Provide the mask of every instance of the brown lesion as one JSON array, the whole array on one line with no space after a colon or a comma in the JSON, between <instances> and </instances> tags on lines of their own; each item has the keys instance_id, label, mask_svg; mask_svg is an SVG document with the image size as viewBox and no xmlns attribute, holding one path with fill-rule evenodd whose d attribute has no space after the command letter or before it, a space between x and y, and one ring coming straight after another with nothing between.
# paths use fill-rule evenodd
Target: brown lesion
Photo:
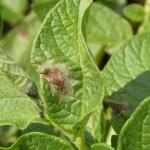
<instances>
[{"instance_id":1,"label":"brown lesion","mask_svg":"<svg viewBox=\"0 0 150 150\"><path fill-rule=\"evenodd\" d=\"M58 69L56 68L52 68L48 69L49 68L45 69L42 73L47 81L54 86L54 87L57 91L58 92L62 94L64 94L66 90L66 87L68 80L65 74Z\"/></svg>"}]
</instances>

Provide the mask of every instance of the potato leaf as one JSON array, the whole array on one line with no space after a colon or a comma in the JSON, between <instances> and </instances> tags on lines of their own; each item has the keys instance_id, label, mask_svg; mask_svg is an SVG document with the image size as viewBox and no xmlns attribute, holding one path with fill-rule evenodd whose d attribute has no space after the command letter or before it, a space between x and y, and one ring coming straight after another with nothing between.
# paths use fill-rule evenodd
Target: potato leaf
<instances>
[{"instance_id":1,"label":"potato leaf","mask_svg":"<svg viewBox=\"0 0 150 150\"><path fill-rule=\"evenodd\" d=\"M84 127L92 111L98 108L100 109L100 104L102 100L103 94L102 82L99 71L92 58L85 44L82 30L83 24L82 24L84 15L92 1L90 0L61 0L56 6L55 8L51 10L45 19L40 31L34 43L33 47L31 60L37 71L41 73L41 93L45 106L46 111L49 118L52 123L66 132L70 132L73 128L77 136Z\"/></svg>"},{"instance_id":2,"label":"potato leaf","mask_svg":"<svg viewBox=\"0 0 150 150\"><path fill-rule=\"evenodd\" d=\"M113 148L106 144L102 143L97 143L93 145L92 146L91 150L115 150Z\"/></svg>"},{"instance_id":3,"label":"potato leaf","mask_svg":"<svg viewBox=\"0 0 150 150\"><path fill-rule=\"evenodd\" d=\"M90 9L87 27L87 42L90 49L94 56L97 57L97 53L99 55L100 52L98 51L101 51L101 47L103 47L103 45L111 47L115 47L118 43L120 43L124 40L132 36L132 30L130 24L124 19L112 10L106 6L99 3L93 3L93 4ZM112 28L113 26L113 30Z\"/></svg>"},{"instance_id":4,"label":"potato leaf","mask_svg":"<svg viewBox=\"0 0 150 150\"><path fill-rule=\"evenodd\" d=\"M4 72L0 70L0 125L15 125L20 128L25 128L28 124L30 122L34 121L34 119L40 119L39 114L40 110L34 102L28 97L19 90L7 77L4 73Z\"/></svg>"},{"instance_id":5,"label":"potato leaf","mask_svg":"<svg viewBox=\"0 0 150 150\"><path fill-rule=\"evenodd\" d=\"M123 127L119 136L118 147L118 149L116 150L149 150L150 148L150 97L148 98L147 98L140 104L132 115Z\"/></svg>"},{"instance_id":6,"label":"potato leaf","mask_svg":"<svg viewBox=\"0 0 150 150\"><path fill-rule=\"evenodd\" d=\"M132 21L136 22L140 22L144 20L144 14L145 16L144 7L138 4L132 4L128 5L127 7L125 7L124 11L124 15L129 19Z\"/></svg>"},{"instance_id":7,"label":"potato leaf","mask_svg":"<svg viewBox=\"0 0 150 150\"><path fill-rule=\"evenodd\" d=\"M28 150L28 149L33 150L37 149L42 150L73 150L73 149L70 145L66 143L61 139L57 137L42 133L32 132L33 133L26 134L20 137L16 144L13 145L9 148L4 148L6 149L1 148L1 150L14 150L23 149L21 148Z\"/></svg>"},{"instance_id":8,"label":"potato leaf","mask_svg":"<svg viewBox=\"0 0 150 150\"><path fill-rule=\"evenodd\" d=\"M0 69L4 71L15 84L22 90L23 90L23 92L27 94L30 90L32 86L33 87L34 84L33 83L29 77L20 67L16 65L14 61L2 51L0 51Z\"/></svg>"},{"instance_id":9,"label":"potato leaf","mask_svg":"<svg viewBox=\"0 0 150 150\"><path fill-rule=\"evenodd\" d=\"M145 11L145 15L144 20L140 27L139 26L139 30L140 34L142 32L149 32L150 30L149 25L150 27L150 0L146 0L145 3L145 7L144 5Z\"/></svg>"},{"instance_id":10,"label":"potato leaf","mask_svg":"<svg viewBox=\"0 0 150 150\"><path fill-rule=\"evenodd\" d=\"M136 106L140 103L140 101L150 95L149 84L150 86L150 63L149 59L150 49L150 33L144 33L146 34L142 34L138 35L122 44L122 46L117 49L115 54L112 57L104 69L102 73L105 81L106 95L110 96L105 98L106 99L114 111L114 117L111 121L115 122L114 128L119 128L120 130L120 128L125 121L131 114L134 110ZM120 123L117 122L120 121Z\"/></svg>"},{"instance_id":11,"label":"potato leaf","mask_svg":"<svg viewBox=\"0 0 150 150\"><path fill-rule=\"evenodd\" d=\"M43 20L50 9L54 7L58 2L60 0L44 0L42 1L36 1L38 2L35 1L33 5L33 9L37 15L41 20Z\"/></svg>"},{"instance_id":12,"label":"potato leaf","mask_svg":"<svg viewBox=\"0 0 150 150\"><path fill-rule=\"evenodd\" d=\"M1 10L2 16L6 21L8 21L13 22L13 23L18 21L22 18L27 6L28 2L27 0L20 0L22 1L18 0L12 0L14 1L10 0L1 0L0 3Z\"/></svg>"},{"instance_id":13,"label":"potato leaf","mask_svg":"<svg viewBox=\"0 0 150 150\"><path fill-rule=\"evenodd\" d=\"M2 36L3 27L3 23L2 18L0 13L0 40Z\"/></svg>"}]
</instances>

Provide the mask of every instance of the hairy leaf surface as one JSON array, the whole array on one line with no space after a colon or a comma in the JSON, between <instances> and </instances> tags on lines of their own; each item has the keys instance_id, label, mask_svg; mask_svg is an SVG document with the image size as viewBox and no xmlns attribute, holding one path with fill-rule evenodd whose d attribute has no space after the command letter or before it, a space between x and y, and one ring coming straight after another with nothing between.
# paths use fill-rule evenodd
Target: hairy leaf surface
<instances>
[{"instance_id":1,"label":"hairy leaf surface","mask_svg":"<svg viewBox=\"0 0 150 150\"><path fill-rule=\"evenodd\" d=\"M57 126L65 131L71 131L74 125L76 133L80 132L80 128L83 128L86 123L91 112L97 108L99 108L102 98L102 83L98 69L94 63L86 46L82 33L82 24L83 18L85 13L92 1L90 0L61 0L54 9L51 10L47 16L35 41L33 48L32 55L32 62L36 68L41 74L41 94L43 97L45 103L46 111L51 122Z\"/></svg>"}]
</instances>

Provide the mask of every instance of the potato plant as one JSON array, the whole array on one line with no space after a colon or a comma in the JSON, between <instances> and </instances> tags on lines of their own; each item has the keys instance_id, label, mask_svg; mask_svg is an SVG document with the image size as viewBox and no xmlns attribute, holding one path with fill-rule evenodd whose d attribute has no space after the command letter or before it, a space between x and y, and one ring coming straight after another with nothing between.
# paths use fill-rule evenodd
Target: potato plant
<instances>
[{"instance_id":1,"label":"potato plant","mask_svg":"<svg viewBox=\"0 0 150 150\"><path fill-rule=\"evenodd\" d=\"M25 0L1 0L0 3L0 150L150 150L150 46L150 0L141 1L119 0L37 0L30 1Z\"/></svg>"}]
</instances>

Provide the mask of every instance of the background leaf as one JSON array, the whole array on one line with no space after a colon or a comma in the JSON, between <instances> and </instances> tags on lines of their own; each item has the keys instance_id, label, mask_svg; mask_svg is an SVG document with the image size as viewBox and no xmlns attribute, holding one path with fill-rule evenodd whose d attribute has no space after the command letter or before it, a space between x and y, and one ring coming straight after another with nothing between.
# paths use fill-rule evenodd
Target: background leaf
<instances>
[{"instance_id":1,"label":"background leaf","mask_svg":"<svg viewBox=\"0 0 150 150\"><path fill-rule=\"evenodd\" d=\"M2 18L0 13L0 40L1 40L3 28L3 23Z\"/></svg>"},{"instance_id":2,"label":"background leaf","mask_svg":"<svg viewBox=\"0 0 150 150\"><path fill-rule=\"evenodd\" d=\"M144 7L138 4L132 4L128 5L127 7L125 7L124 11L124 15L129 19L132 21L139 22L143 21L144 19L145 12L144 11Z\"/></svg>"},{"instance_id":3,"label":"background leaf","mask_svg":"<svg viewBox=\"0 0 150 150\"><path fill-rule=\"evenodd\" d=\"M87 29L87 42L90 49L94 57L95 58L99 57L96 55L101 55L101 52L103 55L103 46L105 45L104 49L108 51L108 49L113 49L113 48L124 40L127 39L132 36L132 30L130 24L124 19L112 10L106 6L99 3L93 3L93 4L90 9L88 20ZM112 29L113 26L113 31Z\"/></svg>"},{"instance_id":4,"label":"background leaf","mask_svg":"<svg viewBox=\"0 0 150 150\"><path fill-rule=\"evenodd\" d=\"M83 17L85 12L88 8L91 3L91 0L74 0L61 0L57 6L49 12L37 37L34 44L31 59L38 72L42 73L41 76L41 93L43 97L47 113L51 122L56 126L68 132L72 131L73 127L79 127L73 130L76 130L76 134L80 133L80 127L82 128L88 119L89 114L94 110L99 107L102 99L103 94L102 83L100 76L99 70L94 63L86 46L83 38L82 31L82 25ZM58 73L65 81L65 85L63 87L48 83L44 76L44 69L56 70L56 74ZM60 83L64 82L59 80ZM78 125L80 121L80 126L79 126Z\"/></svg>"},{"instance_id":5,"label":"background leaf","mask_svg":"<svg viewBox=\"0 0 150 150\"><path fill-rule=\"evenodd\" d=\"M144 5L145 9L145 15L144 20L139 29L140 34L142 32L149 32L150 30L149 28L150 24L150 0L146 0L145 3L145 7Z\"/></svg>"},{"instance_id":6,"label":"background leaf","mask_svg":"<svg viewBox=\"0 0 150 150\"><path fill-rule=\"evenodd\" d=\"M32 133L26 134L20 137L16 144L15 143L12 147L7 149L8 150L14 150L22 148L28 150L28 149L33 150L37 149L42 150L46 149L49 150L73 150L73 149L70 145L66 143L61 139L57 137L51 136L47 134L34 132ZM0 149L3 150L3 148Z\"/></svg>"},{"instance_id":7,"label":"background leaf","mask_svg":"<svg viewBox=\"0 0 150 150\"><path fill-rule=\"evenodd\" d=\"M113 148L106 144L102 143L100 144L99 143L92 145L92 146L91 150L115 150Z\"/></svg>"},{"instance_id":8,"label":"background leaf","mask_svg":"<svg viewBox=\"0 0 150 150\"><path fill-rule=\"evenodd\" d=\"M10 0L1 0L0 3L1 13L3 18L7 21L9 21L13 23L18 21L22 18L25 11L27 7L28 1L26 0L12 0L14 1Z\"/></svg>"},{"instance_id":9,"label":"background leaf","mask_svg":"<svg viewBox=\"0 0 150 150\"><path fill-rule=\"evenodd\" d=\"M34 84L29 77L21 68L17 66L13 60L2 51L0 51L0 69L4 71L15 84L26 93L26 94L30 92L31 88L33 89L31 90L35 90L33 88Z\"/></svg>"},{"instance_id":10,"label":"background leaf","mask_svg":"<svg viewBox=\"0 0 150 150\"><path fill-rule=\"evenodd\" d=\"M34 119L38 119L40 118L39 115L40 110L35 103L24 94L8 79L4 73L0 70L0 111L0 125L15 125L20 128L25 128L28 124L28 123L33 121Z\"/></svg>"},{"instance_id":11,"label":"background leaf","mask_svg":"<svg viewBox=\"0 0 150 150\"><path fill-rule=\"evenodd\" d=\"M7 34L5 36L2 40L1 47L9 56L15 60L16 64L17 64L24 69L27 70L28 67L29 69L30 63L30 59L31 49L32 43L36 33L39 28L41 24L41 23L34 13L32 11L28 16L24 18L20 24L14 28Z\"/></svg>"},{"instance_id":12,"label":"background leaf","mask_svg":"<svg viewBox=\"0 0 150 150\"><path fill-rule=\"evenodd\" d=\"M53 125L52 127L50 124L38 123L32 123L30 124L29 125L26 129L25 128L22 132L22 134L26 134L32 132L38 132L45 133L50 135L54 135L55 134L54 131Z\"/></svg>"},{"instance_id":13,"label":"background leaf","mask_svg":"<svg viewBox=\"0 0 150 150\"><path fill-rule=\"evenodd\" d=\"M119 136L118 147L118 149L116 150L125 150L129 149L135 150L139 149L140 150L149 150L150 148L150 112L150 98L147 98L140 104L132 115L123 127Z\"/></svg>"},{"instance_id":14,"label":"background leaf","mask_svg":"<svg viewBox=\"0 0 150 150\"><path fill-rule=\"evenodd\" d=\"M33 5L33 9L37 15L41 20L43 20L50 9L54 7L59 1L60 0L43 0L41 1L35 1Z\"/></svg>"},{"instance_id":15,"label":"background leaf","mask_svg":"<svg viewBox=\"0 0 150 150\"><path fill-rule=\"evenodd\" d=\"M114 112L113 119L112 119L114 126L115 129L119 130L125 121L131 114L134 110L136 106L140 103L140 101L150 95L149 86L150 77L149 79L150 67L149 57L150 43L150 35L149 33L145 34L138 35L123 44L117 49L115 54L112 57L104 69L102 73L103 76L105 81L106 95L106 100L110 105L113 108Z\"/></svg>"}]
</instances>

